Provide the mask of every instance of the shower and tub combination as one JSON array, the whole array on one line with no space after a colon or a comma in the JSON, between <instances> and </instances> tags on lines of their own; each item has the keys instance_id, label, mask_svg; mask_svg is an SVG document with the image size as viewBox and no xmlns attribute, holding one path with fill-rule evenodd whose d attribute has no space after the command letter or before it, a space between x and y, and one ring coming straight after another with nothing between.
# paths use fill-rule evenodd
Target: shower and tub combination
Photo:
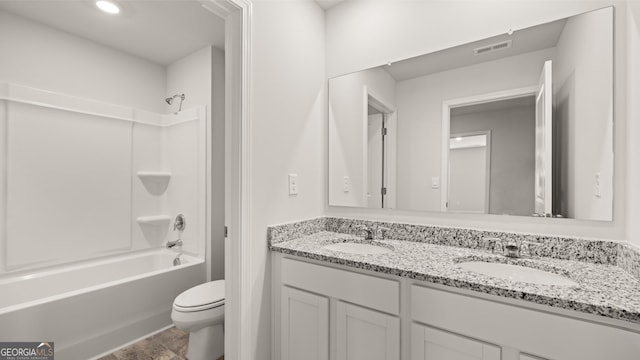
<instances>
[{"instance_id":1,"label":"shower and tub combination","mask_svg":"<svg viewBox=\"0 0 640 360\"><path fill-rule=\"evenodd\" d=\"M0 83L0 233L0 341L54 341L57 357L64 359L84 359L97 356L136 338L171 325L170 315L174 298L183 291L206 281L205 269L206 113L204 105L182 110L183 94L167 99L181 99L179 112L165 115L14 84Z\"/></svg>"}]
</instances>

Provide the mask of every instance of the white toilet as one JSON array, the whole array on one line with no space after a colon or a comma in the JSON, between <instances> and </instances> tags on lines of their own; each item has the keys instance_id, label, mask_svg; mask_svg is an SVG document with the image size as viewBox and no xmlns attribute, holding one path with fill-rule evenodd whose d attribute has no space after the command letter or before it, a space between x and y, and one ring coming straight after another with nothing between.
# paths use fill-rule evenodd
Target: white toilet
<instances>
[{"instance_id":1,"label":"white toilet","mask_svg":"<svg viewBox=\"0 0 640 360\"><path fill-rule=\"evenodd\" d=\"M176 327L189 332L189 340L187 356L189 360L216 360L224 354L224 334L223 330L224 322L225 280L218 280L198 285L183 292L175 298L171 318Z\"/></svg>"}]
</instances>

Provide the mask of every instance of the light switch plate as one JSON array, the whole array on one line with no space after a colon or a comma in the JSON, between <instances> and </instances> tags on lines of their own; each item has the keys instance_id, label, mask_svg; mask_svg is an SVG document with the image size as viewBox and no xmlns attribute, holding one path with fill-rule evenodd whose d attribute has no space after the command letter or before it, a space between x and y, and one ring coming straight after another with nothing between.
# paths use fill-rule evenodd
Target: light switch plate
<instances>
[{"instance_id":1,"label":"light switch plate","mask_svg":"<svg viewBox=\"0 0 640 360\"><path fill-rule=\"evenodd\" d=\"M344 176L343 179L343 191L344 193L348 193L350 190L350 180L349 176Z\"/></svg>"},{"instance_id":2,"label":"light switch plate","mask_svg":"<svg viewBox=\"0 0 640 360\"><path fill-rule=\"evenodd\" d=\"M298 193L298 183L297 174L289 174L288 177L288 181L289 195L297 195Z\"/></svg>"},{"instance_id":3,"label":"light switch plate","mask_svg":"<svg viewBox=\"0 0 640 360\"><path fill-rule=\"evenodd\" d=\"M432 177L431 180L431 188L434 189L439 189L440 187L440 177Z\"/></svg>"}]
</instances>

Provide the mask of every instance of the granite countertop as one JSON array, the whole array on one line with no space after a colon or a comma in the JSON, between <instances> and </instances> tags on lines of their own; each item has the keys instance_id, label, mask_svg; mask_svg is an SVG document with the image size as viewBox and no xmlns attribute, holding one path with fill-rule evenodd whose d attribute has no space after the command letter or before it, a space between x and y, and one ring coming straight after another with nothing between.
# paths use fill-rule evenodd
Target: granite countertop
<instances>
[{"instance_id":1,"label":"granite countertop","mask_svg":"<svg viewBox=\"0 0 640 360\"><path fill-rule=\"evenodd\" d=\"M514 259L491 253L490 251L401 240L375 240L380 246L391 247L395 250L386 254L368 255L351 254L323 249L328 244L347 241L364 242L362 237L326 231L321 231L313 234L270 245L270 250L287 254L423 281L505 297L518 299L534 303L627 321L640 326L640 281L616 265L605 265L573 260L562 260L545 257L525 257ZM531 284L492 277L460 268L457 264L466 261L499 262L525 266L560 274L578 283L577 287Z\"/></svg>"}]
</instances>

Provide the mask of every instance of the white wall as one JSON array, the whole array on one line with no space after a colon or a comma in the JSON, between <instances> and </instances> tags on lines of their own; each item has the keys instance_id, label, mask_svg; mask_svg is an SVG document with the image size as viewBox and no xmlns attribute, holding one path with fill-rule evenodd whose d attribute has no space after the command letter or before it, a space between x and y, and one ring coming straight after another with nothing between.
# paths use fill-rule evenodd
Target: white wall
<instances>
[{"instance_id":1,"label":"white wall","mask_svg":"<svg viewBox=\"0 0 640 360\"><path fill-rule=\"evenodd\" d=\"M224 238L223 234L224 224L224 51L213 47L205 47L167 66L167 83L165 96L170 97L176 94L185 94L185 98L182 108L187 109L200 105L205 105L207 109L206 120L212 148L207 151L207 162L210 167L208 173L212 178L212 187L208 191L212 199L210 212L212 221L211 238L206 240L210 245L207 255L209 262L212 279L224 279ZM166 105L166 112L178 111L179 103L178 97L172 105Z\"/></svg>"},{"instance_id":2,"label":"white wall","mask_svg":"<svg viewBox=\"0 0 640 360\"><path fill-rule=\"evenodd\" d=\"M627 235L629 240L640 247L640 201L640 163L638 160L638 154L640 154L640 129L640 97L640 65L640 2L636 1L629 1L628 26L628 61L627 65L628 77L628 91L627 95L628 107L628 115L627 142L629 145L629 153L628 160L626 164L628 171L628 178L626 193L628 197L627 205L628 227Z\"/></svg>"},{"instance_id":3,"label":"white wall","mask_svg":"<svg viewBox=\"0 0 640 360\"><path fill-rule=\"evenodd\" d=\"M441 177L442 141L442 103L446 101L507 90L532 86L537 84L544 61L554 57L554 49L547 49L437 73L397 83L398 129L398 208L427 211L439 211L441 204L441 189L431 189L431 177Z\"/></svg>"},{"instance_id":4,"label":"white wall","mask_svg":"<svg viewBox=\"0 0 640 360\"><path fill-rule=\"evenodd\" d=\"M585 221L566 219L539 219L524 217L514 217L442 214L430 212L418 213L406 211L379 211L351 208L329 207L328 214L338 216L354 216L450 226L459 226L501 230L612 239L624 239L626 235L626 173L627 155L631 153L626 144L626 50L626 4L620 1L565 1L544 2L527 0L517 1L457 1L453 2L413 1L403 2L384 0L380 1L348 1L328 10L326 14L326 26L327 76L331 77L446 48L506 32L510 29L523 28L611 5L616 5L615 46L615 91L614 111L616 118L614 141L615 146L614 221L610 222Z\"/></svg>"},{"instance_id":5,"label":"white wall","mask_svg":"<svg viewBox=\"0 0 640 360\"><path fill-rule=\"evenodd\" d=\"M251 320L251 358L270 359L271 337L271 319L270 260L266 240L266 230L268 225L315 217L323 215L327 197L326 185L327 117L326 84L324 61L324 14L314 1L253 1L252 18L252 80L249 151L250 163L250 223L251 255L247 262L251 264L250 280L252 289ZM297 173L299 193L296 197L288 195L288 177L289 173Z\"/></svg>"},{"instance_id":6,"label":"white wall","mask_svg":"<svg viewBox=\"0 0 640 360\"><path fill-rule=\"evenodd\" d=\"M612 106L613 99L611 92L613 80L609 72L599 70L612 68L613 64L612 48L613 30L608 20L613 18L612 8L590 13L569 19L566 23L557 45L557 59L553 66L555 105L555 123L560 127L561 141L561 174L562 184L560 193L562 214L571 218L599 220L610 220L612 216L613 188L613 146L612 142L613 120ZM596 174L600 175L600 196L595 195ZM579 159L589 159L589 161L579 161Z\"/></svg>"},{"instance_id":7,"label":"white wall","mask_svg":"<svg viewBox=\"0 0 640 360\"><path fill-rule=\"evenodd\" d=\"M6 113L7 133L2 142L7 152L7 176L6 181L7 201L1 205L6 208L6 240L0 244L6 252L4 268L0 271L22 269L26 267L39 267L61 262L105 255L118 251L128 250L134 247L130 235L131 196L132 126L130 122L72 112L16 102L10 102Z\"/></svg>"},{"instance_id":8,"label":"white wall","mask_svg":"<svg viewBox=\"0 0 640 360\"><path fill-rule=\"evenodd\" d=\"M8 82L82 97L120 105L162 113L164 108L165 68L159 65L112 49L72 35L5 12L0 12L0 48L2 52L0 59L0 82Z\"/></svg>"},{"instance_id":9,"label":"white wall","mask_svg":"<svg viewBox=\"0 0 640 360\"><path fill-rule=\"evenodd\" d=\"M367 167L368 161L367 148L367 93L374 94L389 107L395 107L396 87L396 82L387 72L380 68L376 68L354 73L330 80L329 91L329 158L332 159L329 169L329 197L332 205L341 206L367 206ZM344 176L349 176L350 190L345 192L343 186Z\"/></svg>"}]
</instances>

